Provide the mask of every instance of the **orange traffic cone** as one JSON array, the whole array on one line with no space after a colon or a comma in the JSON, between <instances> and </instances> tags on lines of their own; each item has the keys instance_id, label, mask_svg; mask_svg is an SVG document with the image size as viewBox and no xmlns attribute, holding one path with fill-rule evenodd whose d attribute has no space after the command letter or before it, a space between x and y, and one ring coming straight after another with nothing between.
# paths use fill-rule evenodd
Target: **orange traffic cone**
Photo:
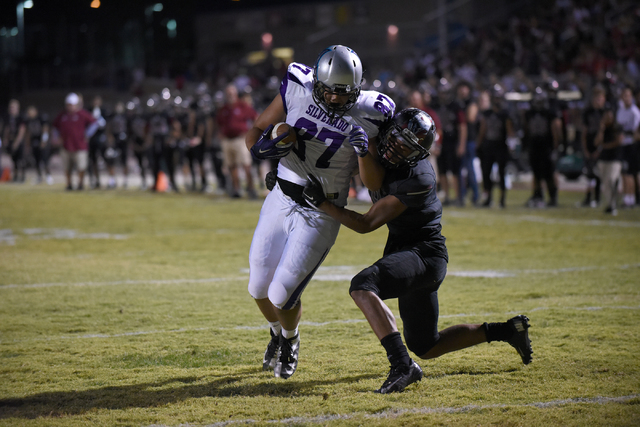
<instances>
[{"instance_id":1,"label":"orange traffic cone","mask_svg":"<svg viewBox=\"0 0 640 427\"><path fill-rule=\"evenodd\" d=\"M10 168L6 167L2 170L2 174L0 177L0 182L7 182L11 180L11 172Z\"/></svg>"},{"instance_id":2,"label":"orange traffic cone","mask_svg":"<svg viewBox=\"0 0 640 427\"><path fill-rule=\"evenodd\" d=\"M166 192L168 188L168 180L166 174L162 171L161 170L158 174L156 190L158 192Z\"/></svg>"}]
</instances>

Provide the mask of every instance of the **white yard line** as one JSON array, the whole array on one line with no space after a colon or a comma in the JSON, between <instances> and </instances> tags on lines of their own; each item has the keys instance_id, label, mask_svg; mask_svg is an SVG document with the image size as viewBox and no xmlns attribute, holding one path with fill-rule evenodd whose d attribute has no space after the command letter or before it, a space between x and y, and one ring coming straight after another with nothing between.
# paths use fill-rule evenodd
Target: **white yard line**
<instances>
[{"instance_id":1,"label":"white yard line","mask_svg":"<svg viewBox=\"0 0 640 427\"><path fill-rule=\"evenodd\" d=\"M292 417L283 419L265 420L248 419L224 421L205 425L205 427L222 427L239 424L250 424L259 423L296 425L303 424L325 424L332 421L361 418L377 420L384 419L392 419L407 415L451 414L466 413L472 411L481 411L495 409L514 409L531 407L545 409L574 404L591 405L604 405L614 403L625 403L640 397L640 393L631 395L614 397L600 396L590 398L578 397L541 402L536 402L517 404L468 405L460 407L435 407L403 408L391 409L372 414L361 412L331 415L322 415L311 417ZM189 427L202 426L201 424L180 424L181 427ZM167 427L169 426L155 424L149 427Z\"/></svg>"},{"instance_id":2,"label":"white yard line","mask_svg":"<svg viewBox=\"0 0 640 427\"><path fill-rule=\"evenodd\" d=\"M143 284L160 284L206 283L230 281L248 281L248 276L233 276L229 277L218 277L197 279L137 280L129 280L98 282L81 282L71 283L61 282L26 284L14 284L0 285L0 289L61 287L94 286L134 285ZM521 274L553 274L595 270L618 269L640 268L640 263L635 264L626 264L614 266L580 266L555 269L496 270L477 270L461 271L451 270L447 272L447 276L497 278L514 277ZM326 266L320 268L313 278L314 281L349 281L366 266ZM240 273L248 273L248 269L242 269Z\"/></svg>"},{"instance_id":3,"label":"white yard line","mask_svg":"<svg viewBox=\"0 0 640 427\"><path fill-rule=\"evenodd\" d=\"M494 216L485 216L479 213L472 212L451 211L446 213L445 217L461 218L474 219L485 221L487 220L499 222L533 222L551 225L591 226L594 227L612 227L635 228L640 228L640 221L619 221L615 220L573 219L552 218L528 214L524 215Z\"/></svg>"}]
</instances>

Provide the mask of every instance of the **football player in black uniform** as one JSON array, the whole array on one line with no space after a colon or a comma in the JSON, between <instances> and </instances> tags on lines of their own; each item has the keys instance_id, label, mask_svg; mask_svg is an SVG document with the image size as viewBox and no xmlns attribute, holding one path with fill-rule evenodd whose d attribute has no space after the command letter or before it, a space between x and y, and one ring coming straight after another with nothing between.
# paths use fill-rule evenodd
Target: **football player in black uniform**
<instances>
[{"instance_id":1,"label":"football player in black uniform","mask_svg":"<svg viewBox=\"0 0 640 427\"><path fill-rule=\"evenodd\" d=\"M46 175L46 180L49 185L53 184L53 179L50 172L49 166L49 162L51 151L51 145L49 142L49 128L48 117L45 115L40 115L36 107L32 105L27 108L25 122L27 134L26 139L29 141L32 155L34 160L37 176L37 182L40 183L43 181L43 168Z\"/></svg>"},{"instance_id":2,"label":"football player in black uniform","mask_svg":"<svg viewBox=\"0 0 640 427\"><path fill-rule=\"evenodd\" d=\"M480 119L480 128L478 133L477 148L481 162L481 166L483 178L483 187L485 195L485 199L481 206L486 207L491 206L492 198L493 182L491 178L491 174L494 163L497 163L498 167L500 183L500 207L504 209L506 201L506 166L510 157L509 148L507 144L507 138L515 135L513 123L507 110L502 107L502 95L500 90L494 90L491 97L491 108L482 112Z\"/></svg>"},{"instance_id":3,"label":"football player in black uniform","mask_svg":"<svg viewBox=\"0 0 640 427\"><path fill-rule=\"evenodd\" d=\"M410 350L422 359L428 359L485 342L506 341L517 350L525 364L530 363L532 351L528 335L529 322L527 316L519 315L503 323L466 324L453 326L438 332L438 289L446 274L448 255L441 229L442 206L436 194L436 177L432 166L426 159L434 139L435 126L431 117L419 109L410 108L401 111L381 130L378 157L387 170L382 189L371 193L374 204L367 213L362 214L327 203L321 184L311 175L303 193L307 202L321 209L344 225L360 233L368 233L387 223L389 234L383 257L354 277L351 282L349 293L363 313L386 351L391 368L387 379L377 393L402 392L409 384L421 380L423 373L419 365L411 359L398 331L394 316L383 300L398 297L399 309L404 326L404 337Z\"/></svg>"},{"instance_id":4,"label":"football player in black uniform","mask_svg":"<svg viewBox=\"0 0 640 427\"><path fill-rule=\"evenodd\" d=\"M557 195L558 189L556 184L554 155L557 151L560 142L562 130L562 122L559 113L550 108L547 99L547 94L540 88L536 88L531 105L531 109L524 113L524 136L529 156L529 160L533 175L533 194L526 205L530 207L541 207L545 205L542 187L542 182L545 182L549 196L549 200L546 206L557 206Z\"/></svg>"},{"instance_id":5,"label":"football player in black uniform","mask_svg":"<svg viewBox=\"0 0 640 427\"><path fill-rule=\"evenodd\" d=\"M108 155L105 151L105 158L110 159L107 163L109 175L109 179L108 188L116 188L116 183L115 164L119 162L123 170L123 187L127 189L128 183L128 173L129 135L128 137L129 126L124 103L122 102L116 102L114 114L108 118L106 131L107 135L108 147L107 151L111 151L112 155Z\"/></svg>"},{"instance_id":6,"label":"football player in black uniform","mask_svg":"<svg viewBox=\"0 0 640 427\"><path fill-rule=\"evenodd\" d=\"M8 106L7 114L2 120L0 128L3 129L0 139L4 145L7 153L11 157L13 164L13 182L24 182L25 178L24 145L24 139L26 131L26 127L23 118L20 113L20 104L18 100L11 99Z\"/></svg>"}]
</instances>

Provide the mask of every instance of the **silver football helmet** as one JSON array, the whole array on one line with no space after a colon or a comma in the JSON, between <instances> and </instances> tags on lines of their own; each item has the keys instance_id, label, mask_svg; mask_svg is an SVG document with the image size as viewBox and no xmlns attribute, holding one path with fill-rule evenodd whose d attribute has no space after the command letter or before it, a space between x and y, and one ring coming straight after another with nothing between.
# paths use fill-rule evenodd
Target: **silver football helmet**
<instances>
[{"instance_id":1,"label":"silver football helmet","mask_svg":"<svg viewBox=\"0 0 640 427\"><path fill-rule=\"evenodd\" d=\"M354 106L360 94L363 75L363 69L361 61L357 54L350 48L340 45L334 45L327 48L320 53L314 67L314 78L313 99L320 108L331 117L341 117ZM325 91L342 95L348 95L348 101L343 105L328 103L325 99Z\"/></svg>"}]
</instances>

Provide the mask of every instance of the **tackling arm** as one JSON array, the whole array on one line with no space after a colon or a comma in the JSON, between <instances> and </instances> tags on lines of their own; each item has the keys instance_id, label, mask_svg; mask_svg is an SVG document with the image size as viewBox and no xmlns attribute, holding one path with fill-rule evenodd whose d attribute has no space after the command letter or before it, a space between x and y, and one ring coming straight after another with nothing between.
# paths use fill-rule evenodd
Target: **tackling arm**
<instances>
[{"instance_id":1,"label":"tackling arm","mask_svg":"<svg viewBox=\"0 0 640 427\"><path fill-rule=\"evenodd\" d=\"M363 157L358 157L359 173L363 184L369 189L373 191L377 191L381 188L385 175L385 171L378 159L377 148L378 137L374 137L369 140L368 154Z\"/></svg>"},{"instance_id":2,"label":"tackling arm","mask_svg":"<svg viewBox=\"0 0 640 427\"><path fill-rule=\"evenodd\" d=\"M319 208L338 221L347 227L361 234L368 233L373 231L402 214L408 208L399 199L392 195L388 195L373 204L369 211L363 214L344 208L336 206L330 202L326 201L319 205Z\"/></svg>"}]
</instances>

